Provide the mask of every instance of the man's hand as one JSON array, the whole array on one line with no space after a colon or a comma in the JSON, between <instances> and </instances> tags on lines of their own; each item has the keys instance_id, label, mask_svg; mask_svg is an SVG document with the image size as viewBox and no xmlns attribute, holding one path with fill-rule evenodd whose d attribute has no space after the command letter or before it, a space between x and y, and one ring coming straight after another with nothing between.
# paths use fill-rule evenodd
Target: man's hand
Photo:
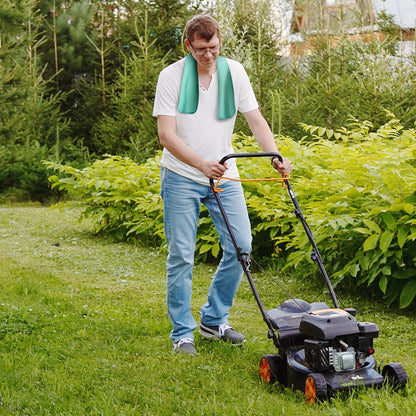
<instances>
[{"instance_id":1,"label":"man's hand","mask_svg":"<svg viewBox=\"0 0 416 416\"><path fill-rule=\"evenodd\" d=\"M225 165L221 164L217 161L204 161L200 169L204 175L210 179L216 180L220 178L225 172L227 168Z\"/></svg>"},{"instance_id":2,"label":"man's hand","mask_svg":"<svg viewBox=\"0 0 416 416\"><path fill-rule=\"evenodd\" d=\"M291 173L293 168L292 167L291 163L287 158L283 158L283 160L284 161L280 162L279 158L275 157L272 162L272 166L282 175Z\"/></svg>"}]
</instances>

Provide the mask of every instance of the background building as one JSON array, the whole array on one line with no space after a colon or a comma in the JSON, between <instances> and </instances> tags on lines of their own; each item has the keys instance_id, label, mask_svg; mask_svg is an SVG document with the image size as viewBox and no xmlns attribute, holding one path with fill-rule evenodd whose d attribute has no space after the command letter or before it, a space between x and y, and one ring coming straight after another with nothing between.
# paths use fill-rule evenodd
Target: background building
<instances>
[{"instance_id":1,"label":"background building","mask_svg":"<svg viewBox=\"0 0 416 416\"><path fill-rule=\"evenodd\" d=\"M414 54L415 48L414 36L416 19L416 0L283 0L279 0L283 23L283 31L282 36L291 46L290 50L292 54L300 54L310 51L308 39L316 33L325 33L336 36L342 33L348 35L353 39L360 39L365 41L369 34L378 36L381 40L384 35L383 28L378 25L381 16L390 23L392 27L396 28L400 34L397 47L399 54L409 55Z\"/></svg>"}]
</instances>

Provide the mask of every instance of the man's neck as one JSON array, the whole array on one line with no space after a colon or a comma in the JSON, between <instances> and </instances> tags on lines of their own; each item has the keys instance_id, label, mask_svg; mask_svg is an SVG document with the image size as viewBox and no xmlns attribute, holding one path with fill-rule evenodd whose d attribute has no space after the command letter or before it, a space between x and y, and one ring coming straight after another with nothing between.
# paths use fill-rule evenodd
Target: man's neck
<instances>
[{"instance_id":1,"label":"man's neck","mask_svg":"<svg viewBox=\"0 0 416 416\"><path fill-rule=\"evenodd\" d=\"M211 82L213 74L217 71L217 66L215 60L214 64L209 67L206 67L198 65L197 69L199 81L207 90Z\"/></svg>"}]
</instances>

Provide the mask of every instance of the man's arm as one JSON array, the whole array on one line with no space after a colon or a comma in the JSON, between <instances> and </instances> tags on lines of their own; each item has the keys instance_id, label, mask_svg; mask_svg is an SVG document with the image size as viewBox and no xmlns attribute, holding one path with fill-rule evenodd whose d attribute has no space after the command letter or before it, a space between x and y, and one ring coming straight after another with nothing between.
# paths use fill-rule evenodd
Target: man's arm
<instances>
[{"instance_id":1,"label":"man's arm","mask_svg":"<svg viewBox=\"0 0 416 416\"><path fill-rule=\"evenodd\" d=\"M196 153L176 135L176 118L172 116L159 115L157 118L158 132L160 143L164 147L173 155L178 159L187 164L201 171L206 176L211 179L217 179L223 175L226 169L226 167L217 161L208 161Z\"/></svg>"},{"instance_id":2,"label":"man's arm","mask_svg":"<svg viewBox=\"0 0 416 416\"><path fill-rule=\"evenodd\" d=\"M264 118L259 109L257 109L244 113L244 115L251 130L256 140L265 152L278 152L278 151L273 134L267 122ZM292 167L290 161L284 157L282 163L276 157L273 161L273 167L278 170L280 174L288 174L292 171Z\"/></svg>"}]
</instances>

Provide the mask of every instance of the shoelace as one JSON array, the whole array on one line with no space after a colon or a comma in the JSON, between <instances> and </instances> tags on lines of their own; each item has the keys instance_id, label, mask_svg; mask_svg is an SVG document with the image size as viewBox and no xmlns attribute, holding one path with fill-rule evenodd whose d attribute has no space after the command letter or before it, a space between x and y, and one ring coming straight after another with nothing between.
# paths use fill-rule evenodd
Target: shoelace
<instances>
[{"instance_id":1,"label":"shoelace","mask_svg":"<svg viewBox=\"0 0 416 416\"><path fill-rule=\"evenodd\" d=\"M179 348L182 344L189 343L193 344L194 343L193 339L189 338L185 338L180 340L179 340L177 344L177 345Z\"/></svg>"},{"instance_id":2,"label":"shoelace","mask_svg":"<svg viewBox=\"0 0 416 416\"><path fill-rule=\"evenodd\" d=\"M220 336L222 337L225 333L226 330L228 329L232 329L232 328L228 323L224 323L224 324L219 325L219 327L218 331Z\"/></svg>"}]
</instances>

